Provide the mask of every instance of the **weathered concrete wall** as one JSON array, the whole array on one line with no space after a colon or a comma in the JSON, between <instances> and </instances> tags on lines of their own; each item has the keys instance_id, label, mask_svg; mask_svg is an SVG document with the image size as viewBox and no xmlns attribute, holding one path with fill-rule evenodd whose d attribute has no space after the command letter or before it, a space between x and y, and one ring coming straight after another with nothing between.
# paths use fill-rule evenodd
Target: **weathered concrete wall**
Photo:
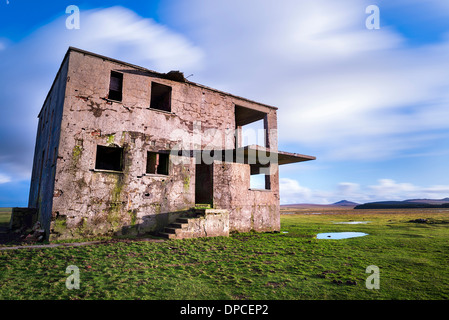
<instances>
[{"instance_id":1,"label":"weathered concrete wall","mask_svg":"<svg viewBox=\"0 0 449 320\"><path fill-rule=\"evenodd\" d=\"M235 127L235 104L267 113L266 122L269 128L276 129L276 110L242 99L187 82L178 82L166 79L159 74L140 68L76 51L70 51L50 95L55 105L55 123L51 132L40 129L37 141L30 205L38 207L41 216L46 217L43 226L51 230L51 239L84 237L102 234L137 234L160 230L179 217L178 213L195 206L195 184L202 181L195 181L195 158L171 156L168 175L146 174L147 152L169 151L183 141L185 149L235 149L234 133ZM279 208L279 199L277 187L277 175L272 176L272 185L276 188L264 192L249 190L249 165L226 163L221 170L221 165L214 167L214 208L230 209L230 230L278 230ZM114 172L95 169L97 145L123 148L124 157L123 172ZM172 87L171 112L149 109L152 81ZM112 70L123 74L123 98L120 102L108 100L110 76ZM43 148L57 151L54 163L44 164L42 191L40 197L37 191L38 169L40 164L39 155ZM273 150L277 150L277 135L269 138L268 144ZM50 136L50 141L45 148L45 140Z\"/></svg>"},{"instance_id":2,"label":"weathered concrete wall","mask_svg":"<svg viewBox=\"0 0 449 320\"><path fill-rule=\"evenodd\" d=\"M279 202L278 177L277 171L270 177L272 181L271 186L271 190L250 190L250 166L246 164L220 162L216 161L213 168L214 180L214 203L215 207L229 210L230 228L230 232L234 231L245 232L253 230L258 231L280 231L280 211Z\"/></svg>"},{"instance_id":3,"label":"weathered concrete wall","mask_svg":"<svg viewBox=\"0 0 449 320\"><path fill-rule=\"evenodd\" d=\"M152 77L148 74L107 61L73 52L70 56L66 98L66 108L63 115L60 157L58 164L53 211L53 223L52 228L54 236L59 238L114 233L140 233L159 230L176 218L169 213L187 209L195 205L194 189L194 179L195 167L193 158L185 159L185 163L177 165L170 161L169 176L145 175L147 151L171 150L179 140L179 136L170 137L175 129L190 134L193 141L194 129L194 121L202 120L202 130L213 123L220 129L232 126L232 102L217 98L206 90L164 79ZM96 145L114 145L124 148L124 169L122 173L95 171ZM155 81L172 86L172 113L155 110L149 110L151 81ZM122 103L107 101L111 69L124 73ZM211 108L214 98L219 108Z\"/></svg>"},{"instance_id":4,"label":"weathered concrete wall","mask_svg":"<svg viewBox=\"0 0 449 320\"><path fill-rule=\"evenodd\" d=\"M45 230L49 230L51 217L54 185L56 177L55 177L59 148L59 143L66 85L68 60L64 60L51 88L39 115L39 120L36 141L28 207L38 209L38 218L42 226Z\"/></svg>"}]
</instances>

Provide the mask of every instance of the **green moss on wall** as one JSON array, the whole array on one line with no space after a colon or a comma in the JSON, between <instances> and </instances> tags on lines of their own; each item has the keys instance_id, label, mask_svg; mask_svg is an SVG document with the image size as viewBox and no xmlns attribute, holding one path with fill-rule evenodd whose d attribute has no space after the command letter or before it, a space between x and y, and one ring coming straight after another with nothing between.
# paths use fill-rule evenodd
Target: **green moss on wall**
<instances>
[{"instance_id":1,"label":"green moss on wall","mask_svg":"<svg viewBox=\"0 0 449 320\"><path fill-rule=\"evenodd\" d=\"M113 229L117 229L122 223L122 214L121 216L122 204L121 195L123 190L124 184L124 179L122 175L116 175L116 181L112 189L111 194L111 199L107 216L107 222L111 225Z\"/></svg>"},{"instance_id":2,"label":"green moss on wall","mask_svg":"<svg viewBox=\"0 0 449 320\"><path fill-rule=\"evenodd\" d=\"M115 140L115 134L109 134L111 135L107 135L107 144L113 144Z\"/></svg>"},{"instance_id":3,"label":"green moss on wall","mask_svg":"<svg viewBox=\"0 0 449 320\"><path fill-rule=\"evenodd\" d=\"M83 148L81 146L77 145L76 144L72 151L72 154L73 166L76 167L82 154Z\"/></svg>"},{"instance_id":4,"label":"green moss on wall","mask_svg":"<svg viewBox=\"0 0 449 320\"><path fill-rule=\"evenodd\" d=\"M121 218L119 205L112 203L111 202L110 210L108 214L107 219L108 223L111 225L114 230L121 225Z\"/></svg>"},{"instance_id":5,"label":"green moss on wall","mask_svg":"<svg viewBox=\"0 0 449 320\"><path fill-rule=\"evenodd\" d=\"M61 233L67 229L66 220L58 219L54 221L54 231L60 233Z\"/></svg>"},{"instance_id":6,"label":"green moss on wall","mask_svg":"<svg viewBox=\"0 0 449 320\"><path fill-rule=\"evenodd\" d=\"M131 217L131 225L133 228L136 224L137 220L137 210L129 210L128 213Z\"/></svg>"},{"instance_id":7,"label":"green moss on wall","mask_svg":"<svg viewBox=\"0 0 449 320\"><path fill-rule=\"evenodd\" d=\"M84 217L78 222L77 227L73 232L73 235L75 238L80 237L86 237L90 235L88 223L88 218L86 217Z\"/></svg>"},{"instance_id":8,"label":"green moss on wall","mask_svg":"<svg viewBox=\"0 0 449 320\"><path fill-rule=\"evenodd\" d=\"M51 223L51 231L50 240L52 240L56 238L64 238L69 232L67 228L66 216L57 216Z\"/></svg>"},{"instance_id":9,"label":"green moss on wall","mask_svg":"<svg viewBox=\"0 0 449 320\"><path fill-rule=\"evenodd\" d=\"M151 205L155 208L154 209L156 215L161 213L161 204L157 203Z\"/></svg>"},{"instance_id":10,"label":"green moss on wall","mask_svg":"<svg viewBox=\"0 0 449 320\"><path fill-rule=\"evenodd\" d=\"M124 185L123 178L121 175L117 175L117 180L112 191L112 195L111 199L113 203L121 202L121 195Z\"/></svg>"},{"instance_id":11,"label":"green moss on wall","mask_svg":"<svg viewBox=\"0 0 449 320\"><path fill-rule=\"evenodd\" d=\"M190 188L190 176L185 176L183 180L184 192L188 192Z\"/></svg>"}]
</instances>

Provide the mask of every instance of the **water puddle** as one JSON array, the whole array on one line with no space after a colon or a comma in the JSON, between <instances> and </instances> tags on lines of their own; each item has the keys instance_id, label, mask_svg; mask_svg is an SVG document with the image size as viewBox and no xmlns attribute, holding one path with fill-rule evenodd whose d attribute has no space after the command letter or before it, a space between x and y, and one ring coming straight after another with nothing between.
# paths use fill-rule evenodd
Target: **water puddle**
<instances>
[{"instance_id":1,"label":"water puddle","mask_svg":"<svg viewBox=\"0 0 449 320\"><path fill-rule=\"evenodd\" d=\"M366 224L371 222L369 221L351 221L349 222L334 222L334 224L351 224L349 225L356 224Z\"/></svg>"},{"instance_id":2,"label":"water puddle","mask_svg":"<svg viewBox=\"0 0 449 320\"><path fill-rule=\"evenodd\" d=\"M345 239L357 237L360 237L368 235L368 234L360 232L336 232L332 233L323 233L317 234L317 239Z\"/></svg>"}]
</instances>

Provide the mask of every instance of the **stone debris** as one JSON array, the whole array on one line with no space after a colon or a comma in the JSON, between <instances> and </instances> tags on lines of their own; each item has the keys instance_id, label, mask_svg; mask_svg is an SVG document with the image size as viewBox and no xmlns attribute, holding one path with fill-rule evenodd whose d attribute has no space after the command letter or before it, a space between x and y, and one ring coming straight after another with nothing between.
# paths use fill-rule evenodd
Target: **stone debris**
<instances>
[{"instance_id":1,"label":"stone debris","mask_svg":"<svg viewBox=\"0 0 449 320\"><path fill-rule=\"evenodd\" d=\"M27 235L26 233L21 236L22 240L27 243L40 242L44 241L45 237L45 230L41 228L41 225L39 221L37 221L29 233Z\"/></svg>"}]
</instances>

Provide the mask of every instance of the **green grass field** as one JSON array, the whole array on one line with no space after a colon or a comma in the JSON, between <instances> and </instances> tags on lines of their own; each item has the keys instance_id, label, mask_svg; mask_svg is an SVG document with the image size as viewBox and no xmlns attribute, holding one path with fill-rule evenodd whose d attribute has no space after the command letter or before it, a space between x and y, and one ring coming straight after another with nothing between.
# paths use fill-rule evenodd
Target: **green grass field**
<instances>
[{"instance_id":1,"label":"green grass field","mask_svg":"<svg viewBox=\"0 0 449 320\"><path fill-rule=\"evenodd\" d=\"M0 208L0 227L6 227L9 225L11 214L11 208Z\"/></svg>"},{"instance_id":2,"label":"green grass field","mask_svg":"<svg viewBox=\"0 0 449 320\"><path fill-rule=\"evenodd\" d=\"M449 211L419 210L395 212L383 209L382 213L360 210L364 213L350 214L345 213L314 215L298 214L281 216L282 233L258 233L235 234L228 238L223 237L155 242L117 242L79 247L65 247L0 251L0 299L203 299L208 300L221 299L306 300L349 299L414 299L441 300L449 298ZM322 232L337 232L341 231L366 232L368 236L342 240L317 240L316 234ZM66 289L66 268L70 265L76 265L80 271L80 290L70 290ZM369 275L365 269L371 265L379 266L380 289L366 289L365 282ZM431 217L430 223L412 223L408 220ZM333 223L352 221L370 221L370 223L353 225Z\"/></svg>"}]
</instances>

